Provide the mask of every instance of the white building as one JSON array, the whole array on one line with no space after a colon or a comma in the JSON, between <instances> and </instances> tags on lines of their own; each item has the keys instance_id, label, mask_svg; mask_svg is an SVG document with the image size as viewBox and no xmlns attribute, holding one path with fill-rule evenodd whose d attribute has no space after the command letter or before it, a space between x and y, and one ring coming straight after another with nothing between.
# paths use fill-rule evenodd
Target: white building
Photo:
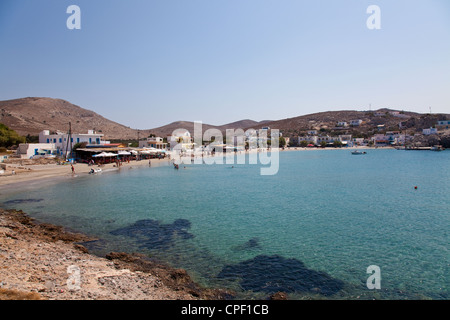
<instances>
[{"instance_id":1,"label":"white building","mask_svg":"<svg viewBox=\"0 0 450 320\"><path fill-rule=\"evenodd\" d=\"M355 146L362 146L366 145L365 140L364 138L352 138L352 145Z\"/></svg>"},{"instance_id":2,"label":"white building","mask_svg":"<svg viewBox=\"0 0 450 320\"><path fill-rule=\"evenodd\" d=\"M302 141L306 141L307 143L311 143L315 145L317 145L318 140L318 136L300 136L299 138L298 136L298 141L299 145Z\"/></svg>"},{"instance_id":3,"label":"white building","mask_svg":"<svg viewBox=\"0 0 450 320\"><path fill-rule=\"evenodd\" d=\"M353 146L352 135L339 135L339 141L341 141L344 146L348 146L351 147Z\"/></svg>"},{"instance_id":4,"label":"white building","mask_svg":"<svg viewBox=\"0 0 450 320\"><path fill-rule=\"evenodd\" d=\"M69 134L57 131L57 132L51 135L49 130L43 130L39 135L39 142L42 143L53 144L56 146L57 154L59 155L63 155L71 151L71 148L77 143L82 143L84 142L90 145L100 145L110 143L107 141L102 141L104 135L96 133L92 130L88 130L88 134L80 134L72 133L69 142Z\"/></svg>"},{"instance_id":5,"label":"white building","mask_svg":"<svg viewBox=\"0 0 450 320\"><path fill-rule=\"evenodd\" d=\"M176 129L172 134L172 135L167 137L168 145L169 143L170 150L174 150L175 147L180 151L194 150L194 143L189 131L184 129Z\"/></svg>"},{"instance_id":6,"label":"white building","mask_svg":"<svg viewBox=\"0 0 450 320\"><path fill-rule=\"evenodd\" d=\"M363 121L360 119L356 120L351 120L350 123L351 126L359 126L361 125Z\"/></svg>"},{"instance_id":7,"label":"white building","mask_svg":"<svg viewBox=\"0 0 450 320\"><path fill-rule=\"evenodd\" d=\"M437 134L438 132L437 128L429 128L427 129L423 129L423 135L426 135Z\"/></svg>"},{"instance_id":8,"label":"white building","mask_svg":"<svg viewBox=\"0 0 450 320\"><path fill-rule=\"evenodd\" d=\"M348 123L344 121L339 121L341 122L337 122L337 126L340 127L347 127L348 125Z\"/></svg>"},{"instance_id":9,"label":"white building","mask_svg":"<svg viewBox=\"0 0 450 320\"><path fill-rule=\"evenodd\" d=\"M327 143L332 143L339 138L332 137L327 135L325 136L318 136L317 139L317 144L320 145L321 143L321 142L325 141Z\"/></svg>"},{"instance_id":10,"label":"white building","mask_svg":"<svg viewBox=\"0 0 450 320\"><path fill-rule=\"evenodd\" d=\"M442 129L449 129L450 127L450 120L440 120L439 122L438 120L437 126Z\"/></svg>"},{"instance_id":11,"label":"white building","mask_svg":"<svg viewBox=\"0 0 450 320\"><path fill-rule=\"evenodd\" d=\"M167 143L163 142L163 138L159 137L150 137L146 139L148 140L143 140L139 141L139 148L154 148L164 150L168 149L167 148Z\"/></svg>"},{"instance_id":12,"label":"white building","mask_svg":"<svg viewBox=\"0 0 450 320\"><path fill-rule=\"evenodd\" d=\"M57 151L56 145L52 143L28 143L24 144L19 144L19 146L16 152L22 159L28 159L32 158L36 156L46 157L54 155L56 155Z\"/></svg>"},{"instance_id":13,"label":"white building","mask_svg":"<svg viewBox=\"0 0 450 320\"><path fill-rule=\"evenodd\" d=\"M388 137L386 135L382 134L376 134L371 138L375 146L385 146L389 145L390 141Z\"/></svg>"}]
</instances>

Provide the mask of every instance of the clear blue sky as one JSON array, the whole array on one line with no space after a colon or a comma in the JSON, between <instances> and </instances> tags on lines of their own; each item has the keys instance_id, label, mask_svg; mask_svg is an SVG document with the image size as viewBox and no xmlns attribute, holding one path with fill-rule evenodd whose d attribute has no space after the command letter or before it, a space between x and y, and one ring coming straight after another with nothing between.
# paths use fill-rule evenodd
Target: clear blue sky
<instances>
[{"instance_id":1,"label":"clear blue sky","mask_svg":"<svg viewBox=\"0 0 450 320\"><path fill-rule=\"evenodd\" d=\"M0 0L0 100L31 96L61 98L133 128L152 128L179 120L197 120L218 125L242 119L275 120L328 110L367 110L370 103L373 109L384 107L422 112L450 112L450 0L440 0L174 0ZM370 30L366 27L367 7L373 4L381 7L381 30ZM68 30L66 8L73 3L81 8L81 30Z\"/></svg>"}]
</instances>

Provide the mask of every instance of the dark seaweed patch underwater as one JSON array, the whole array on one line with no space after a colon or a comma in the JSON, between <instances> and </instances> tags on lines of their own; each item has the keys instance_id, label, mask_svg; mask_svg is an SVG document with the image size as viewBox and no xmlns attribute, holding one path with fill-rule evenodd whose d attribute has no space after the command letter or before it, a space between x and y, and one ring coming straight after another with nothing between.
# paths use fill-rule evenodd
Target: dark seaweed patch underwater
<instances>
[{"instance_id":1,"label":"dark seaweed patch underwater","mask_svg":"<svg viewBox=\"0 0 450 320\"><path fill-rule=\"evenodd\" d=\"M166 249L172 245L173 245L177 238L185 239L190 239L195 236L187 231L191 225L190 221L185 219L178 219L170 224L164 224L157 220L149 219L137 220L133 225L111 231L110 233L114 235L124 235L130 237L137 238L140 242L140 247L150 249Z\"/></svg>"},{"instance_id":2,"label":"dark seaweed patch underwater","mask_svg":"<svg viewBox=\"0 0 450 320\"><path fill-rule=\"evenodd\" d=\"M5 205L15 205L25 203L35 203L43 201L45 199L12 199L14 200L9 200L2 203Z\"/></svg>"},{"instance_id":3,"label":"dark seaweed patch underwater","mask_svg":"<svg viewBox=\"0 0 450 320\"><path fill-rule=\"evenodd\" d=\"M328 296L334 295L342 289L344 285L343 281L333 278L324 272L320 272L306 268L304 264L300 261L292 258L288 259L278 255L258 255L252 259L244 261L234 265L226 265L218 275L218 278L234 280L238 279L243 290L260 291L260 292L273 293L280 291L288 293L296 292L305 293L316 293Z\"/></svg>"},{"instance_id":4,"label":"dark seaweed patch underwater","mask_svg":"<svg viewBox=\"0 0 450 320\"><path fill-rule=\"evenodd\" d=\"M238 251L244 251L248 250L261 249L260 240L259 238L255 237L250 239L244 243L233 248L233 250Z\"/></svg>"}]
</instances>

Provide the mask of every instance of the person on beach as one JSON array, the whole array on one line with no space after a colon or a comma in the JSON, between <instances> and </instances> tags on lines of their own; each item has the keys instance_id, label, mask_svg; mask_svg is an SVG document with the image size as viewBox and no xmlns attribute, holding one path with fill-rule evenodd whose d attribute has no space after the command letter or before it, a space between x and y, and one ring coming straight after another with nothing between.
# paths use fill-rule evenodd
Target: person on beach
<instances>
[{"instance_id":1,"label":"person on beach","mask_svg":"<svg viewBox=\"0 0 450 320\"><path fill-rule=\"evenodd\" d=\"M71 166L72 174L76 173L75 172L74 167L71 163Z\"/></svg>"}]
</instances>

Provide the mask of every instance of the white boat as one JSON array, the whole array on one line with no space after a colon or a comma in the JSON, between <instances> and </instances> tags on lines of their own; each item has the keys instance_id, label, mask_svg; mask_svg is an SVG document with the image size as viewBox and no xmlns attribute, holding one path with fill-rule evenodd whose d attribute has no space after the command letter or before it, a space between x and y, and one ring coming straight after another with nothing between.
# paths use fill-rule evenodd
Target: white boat
<instances>
[{"instance_id":1,"label":"white boat","mask_svg":"<svg viewBox=\"0 0 450 320\"><path fill-rule=\"evenodd\" d=\"M366 154L365 150L364 152L363 152L357 150L350 152L354 155L359 155Z\"/></svg>"},{"instance_id":2,"label":"white boat","mask_svg":"<svg viewBox=\"0 0 450 320\"><path fill-rule=\"evenodd\" d=\"M92 168L89 172L89 174L94 174L101 173L102 171L102 169L101 168L97 168L97 169Z\"/></svg>"}]
</instances>

